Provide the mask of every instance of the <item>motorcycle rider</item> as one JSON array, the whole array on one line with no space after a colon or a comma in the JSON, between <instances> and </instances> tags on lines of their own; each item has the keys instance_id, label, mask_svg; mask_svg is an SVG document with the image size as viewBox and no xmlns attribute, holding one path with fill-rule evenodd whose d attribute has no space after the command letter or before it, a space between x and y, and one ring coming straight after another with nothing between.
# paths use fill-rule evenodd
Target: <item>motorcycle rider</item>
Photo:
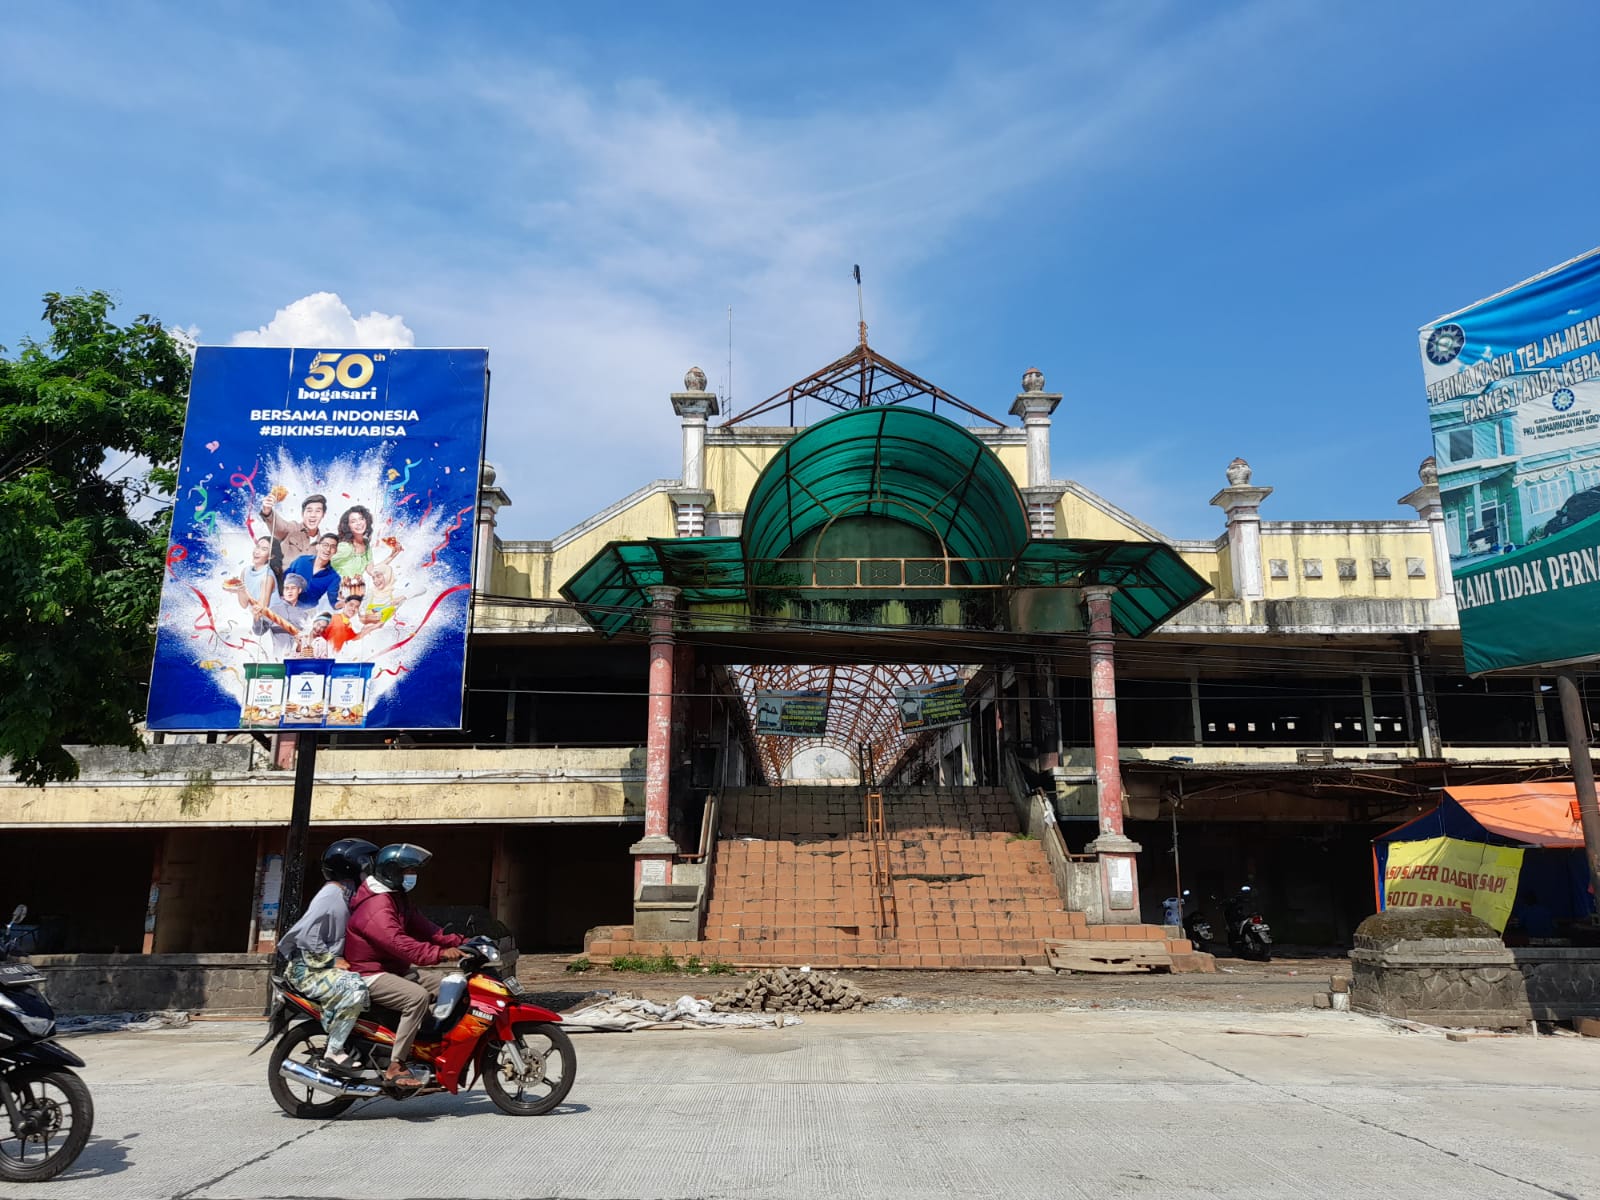
<instances>
[{"instance_id":1,"label":"motorcycle rider","mask_svg":"<svg viewBox=\"0 0 1600 1200\"><path fill-rule=\"evenodd\" d=\"M355 1078L360 1072L355 1059L343 1048L361 1012L368 1004L368 987L359 975L336 966L346 940L349 904L379 850L372 842L357 838L344 838L332 843L322 856L322 872L327 882L312 900L302 917L278 941L278 951L287 961L284 978L298 992L319 1005L328 1040L321 1065L334 1074Z\"/></svg>"},{"instance_id":2,"label":"motorcycle rider","mask_svg":"<svg viewBox=\"0 0 1600 1200\"><path fill-rule=\"evenodd\" d=\"M432 858L431 852L412 843L395 843L378 850L372 870L351 903L345 955L352 969L364 978L373 1003L398 1010L401 1015L384 1081L407 1090L421 1085L404 1066L433 994L437 993L437 980L420 981L414 967L433 967L442 961L455 961L461 957L462 936L445 933L417 910L406 895L415 885L418 870Z\"/></svg>"}]
</instances>

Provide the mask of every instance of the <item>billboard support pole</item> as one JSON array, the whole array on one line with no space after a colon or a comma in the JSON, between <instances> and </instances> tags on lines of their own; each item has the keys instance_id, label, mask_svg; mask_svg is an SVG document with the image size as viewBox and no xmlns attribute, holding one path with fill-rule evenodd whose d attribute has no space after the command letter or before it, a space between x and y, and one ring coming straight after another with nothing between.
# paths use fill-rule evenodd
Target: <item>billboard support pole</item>
<instances>
[{"instance_id":1,"label":"billboard support pole","mask_svg":"<svg viewBox=\"0 0 1600 1200\"><path fill-rule=\"evenodd\" d=\"M296 751L295 774L292 808L285 849L283 886L280 903L279 931L284 933L298 920L303 910L303 889L316 757L319 735L315 731L306 730L296 733Z\"/></svg>"},{"instance_id":2,"label":"billboard support pole","mask_svg":"<svg viewBox=\"0 0 1600 1200\"><path fill-rule=\"evenodd\" d=\"M1557 676L1558 691L1579 808L1591 881L1600 886L1600 811L1597 802L1588 726L1580 693L1575 679L1570 671L1560 671Z\"/></svg>"}]
</instances>

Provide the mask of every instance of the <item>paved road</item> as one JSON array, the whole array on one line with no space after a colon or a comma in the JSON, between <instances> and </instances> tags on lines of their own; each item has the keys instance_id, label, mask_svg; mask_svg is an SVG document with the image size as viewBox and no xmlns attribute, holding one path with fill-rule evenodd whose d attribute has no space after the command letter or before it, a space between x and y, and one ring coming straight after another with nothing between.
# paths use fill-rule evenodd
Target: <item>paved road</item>
<instances>
[{"instance_id":1,"label":"paved road","mask_svg":"<svg viewBox=\"0 0 1600 1200\"><path fill-rule=\"evenodd\" d=\"M244 1057L258 1024L199 1024L185 1029L75 1037L98 1105L96 1136L72 1173L49 1185L0 1187L0 1196L95 1198L388 1197L736 1198L740 1200L965 1197L1318 1197L1600 1197L1600 1041L1565 1037L1479 1039L1459 1044L1345 1013L1056 1010L1042 1013L962 1016L900 1013L821 1016L784 1030L594 1034L578 1038L579 1076L566 1106L543 1118L503 1117L482 1095L368 1102L332 1122L297 1122L279 1114L265 1090L264 1056Z\"/></svg>"}]
</instances>

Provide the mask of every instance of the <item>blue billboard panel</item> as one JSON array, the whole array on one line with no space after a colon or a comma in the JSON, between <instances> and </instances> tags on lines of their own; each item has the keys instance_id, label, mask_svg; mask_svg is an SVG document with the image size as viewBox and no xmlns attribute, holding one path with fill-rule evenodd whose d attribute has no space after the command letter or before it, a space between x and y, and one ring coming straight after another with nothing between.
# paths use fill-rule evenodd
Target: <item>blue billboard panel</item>
<instances>
[{"instance_id":1,"label":"blue billboard panel","mask_svg":"<svg viewBox=\"0 0 1600 1200\"><path fill-rule=\"evenodd\" d=\"M161 601L147 727L167 731L460 728L475 541L475 519L487 398L487 351L480 349L353 350L201 347L196 354Z\"/></svg>"},{"instance_id":2,"label":"blue billboard panel","mask_svg":"<svg viewBox=\"0 0 1600 1200\"><path fill-rule=\"evenodd\" d=\"M1419 336L1438 477L1468 672L1566 662L1600 654L1600 250L1591 252L1421 328Z\"/></svg>"}]
</instances>

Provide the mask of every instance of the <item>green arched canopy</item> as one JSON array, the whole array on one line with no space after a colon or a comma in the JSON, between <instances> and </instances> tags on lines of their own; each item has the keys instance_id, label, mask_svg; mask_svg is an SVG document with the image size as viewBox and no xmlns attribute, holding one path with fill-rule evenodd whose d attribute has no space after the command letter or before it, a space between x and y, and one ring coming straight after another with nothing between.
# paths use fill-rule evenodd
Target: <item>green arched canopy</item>
<instances>
[{"instance_id":1,"label":"green arched canopy","mask_svg":"<svg viewBox=\"0 0 1600 1200\"><path fill-rule=\"evenodd\" d=\"M1015 484L998 459L980 440L952 421L919 409L877 406L844 413L811 426L787 444L761 474L746 503L742 536L747 562L777 559L834 521L877 517L924 529L936 536L947 557L969 561L977 571L974 582L999 583L1008 564L1029 540L1025 506Z\"/></svg>"},{"instance_id":2,"label":"green arched canopy","mask_svg":"<svg viewBox=\"0 0 1600 1200\"><path fill-rule=\"evenodd\" d=\"M1025 505L1016 485L995 454L973 434L943 417L905 406L869 406L826 419L795 436L765 468L747 499L741 536L613 542L604 548L560 589L592 626L609 637L629 627L649 606L649 587L666 584L680 589L679 607L719 613L724 621L758 609L757 591L776 586L819 597L838 596L842 587L865 600L955 595L963 590L1010 597L1029 589L1073 589L1097 584L1115 587L1112 616L1123 633L1142 637L1210 588L1166 543L1030 538ZM1010 617L1019 629L1052 630L1029 615L1025 605Z\"/></svg>"}]
</instances>

